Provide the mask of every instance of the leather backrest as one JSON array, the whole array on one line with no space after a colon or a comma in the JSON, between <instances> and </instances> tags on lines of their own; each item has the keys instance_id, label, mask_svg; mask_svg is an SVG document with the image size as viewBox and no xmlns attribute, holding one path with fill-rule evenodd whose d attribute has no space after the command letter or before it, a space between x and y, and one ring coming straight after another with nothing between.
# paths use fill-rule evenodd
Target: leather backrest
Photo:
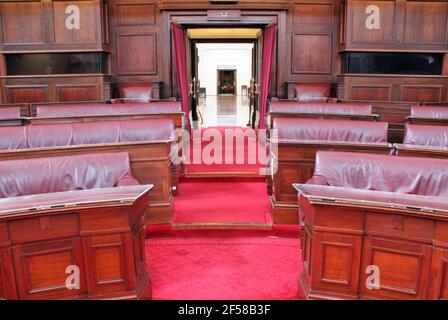
<instances>
[{"instance_id":1,"label":"leather backrest","mask_svg":"<svg viewBox=\"0 0 448 320\"><path fill-rule=\"evenodd\" d=\"M438 126L418 125L408 124L405 125L404 139L403 143L406 144L426 146L445 148L448 148L448 126Z\"/></svg>"},{"instance_id":2,"label":"leather backrest","mask_svg":"<svg viewBox=\"0 0 448 320\"><path fill-rule=\"evenodd\" d=\"M441 118L448 118L448 107L438 106L433 106L427 105L425 106L411 106L411 117L422 118L432 118L436 119Z\"/></svg>"},{"instance_id":3,"label":"leather backrest","mask_svg":"<svg viewBox=\"0 0 448 320\"><path fill-rule=\"evenodd\" d=\"M174 134L175 126L173 121L169 119L133 119L131 120L121 120L115 121L111 120L103 121L60 123L34 124L27 126L22 126L0 127L0 146L0 150L11 150L29 148L35 148L78 145L143 141L163 141L174 140ZM1 134L4 130L5 135Z\"/></svg>"},{"instance_id":4,"label":"leather backrest","mask_svg":"<svg viewBox=\"0 0 448 320\"><path fill-rule=\"evenodd\" d=\"M3 107L5 108L0 108L0 120L9 119L17 119L21 117L21 108L19 107Z\"/></svg>"},{"instance_id":5,"label":"leather backrest","mask_svg":"<svg viewBox=\"0 0 448 320\"><path fill-rule=\"evenodd\" d=\"M128 153L98 153L98 154L40 158L31 159L0 161L0 198L37 194L89 189L110 187L114 187L123 179L131 175Z\"/></svg>"},{"instance_id":6,"label":"leather backrest","mask_svg":"<svg viewBox=\"0 0 448 320\"><path fill-rule=\"evenodd\" d=\"M0 127L0 150L13 150L20 149L28 147L27 142L27 135L25 126L6 126L4 127Z\"/></svg>"},{"instance_id":7,"label":"leather backrest","mask_svg":"<svg viewBox=\"0 0 448 320\"><path fill-rule=\"evenodd\" d=\"M118 89L120 98L137 98L142 99L146 101L150 101L153 97L152 92L153 87L152 84L148 83L124 83L122 84L117 84Z\"/></svg>"},{"instance_id":8,"label":"leather backrest","mask_svg":"<svg viewBox=\"0 0 448 320\"><path fill-rule=\"evenodd\" d=\"M311 101L317 99L322 99L330 97L331 93L331 83L297 83L295 86L295 99L299 101Z\"/></svg>"},{"instance_id":9,"label":"leather backrest","mask_svg":"<svg viewBox=\"0 0 448 320\"><path fill-rule=\"evenodd\" d=\"M131 114L172 113L181 112L181 103L176 101L158 101L160 102L140 103L131 103L109 104L91 104L79 105L37 106L37 117L54 117L87 116L115 115L126 114Z\"/></svg>"},{"instance_id":10,"label":"leather backrest","mask_svg":"<svg viewBox=\"0 0 448 320\"><path fill-rule=\"evenodd\" d=\"M318 151L316 157L316 162L314 174L315 177L320 176L324 177L330 186L334 186L368 190L381 191L432 196L441 196L448 197L448 160L443 159L416 157L398 157L394 156L362 153L334 152Z\"/></svg>"},{"instance_id":11,"label":"leather backrest","mask_svg":"<svg viewBox=\"0 0 448 320\"><path fill-rule=\"evenodd\" d=\"M277 118L273 120L273 129L278 129L278 138L282 140L326 141L339 141L348 142L371 143L387 143L388 123L384 122L372 122L344 120L318 119L284 118Z\"/></svg>"},{"instance_id":12,"label":"leather backrest","mask_svg":"<svg viewBox=\"0 0 448 320\"><path fill-rule=\"evenodd\" d=\"M302 113L330 114L347 115L372 115L372 104L350 103L316 102L281 101L276 102L270 102L270 112L279 112Z\"/></svg>"}]
</instances>

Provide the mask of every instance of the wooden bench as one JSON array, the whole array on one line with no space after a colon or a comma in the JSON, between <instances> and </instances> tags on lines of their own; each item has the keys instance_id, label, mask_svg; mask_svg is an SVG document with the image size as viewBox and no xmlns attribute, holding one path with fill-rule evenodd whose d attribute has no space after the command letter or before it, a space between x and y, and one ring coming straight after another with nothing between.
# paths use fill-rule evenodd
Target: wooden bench
<instances>
[{"instance_id":1,"label":"wooden bench","mask_svg":"<svg viewBox=\"0 0 448 320\"><path fill-rule=\"evenodd\" d=\"M151 279L146 265L144 224L151 186L145 185L137 185L118 188L105 188L43 194L0 199L0 271L0 300L59 299L151 299ZM79 270L79 289L69 290L66 286L66 279Z\"/></svg>"},{"instance_id":2,"label":"wooden bench","mask_svg":"<svg viewBox=\"0 0 448 320\"><path fill-rule=\"evenodd\" d=\"M29 115L29 104L0 104L0 126L6 126L21 125L25 122L23 118Z\"/></svg>"},{"instance_id":3,"label":"wooden bench","mask_svg":"<svg viewBox=\"0 0 448 320\"><path fill-rule=\"evenodd\" d=\"M304 118L327 119L356 120L377 121L379 116L372 113L372 107L370 104L350 103L320 102L309 102L287 101L271 101L269 107L268 118L267 123L271 126L274 119L279 118Z\"/></svg>"},{"instance_id":4,"label":"wooden bench","mask_svg":"<svg viewBox=\"0 0 448 320\"><path fill-rule=\"evenodd\" d=\"M314 177L305 184L294 185L299 194L299 212L304 232L302 255L304 268L300 276L300 297L308 299L448 299L448 271L446 264L448 251L448 161L440 159L427 159L416 157L401 157L343 152L318 152ZM368 288L366 284L374 284L366 278L374 271L379 281L377 289Z\"/></svg>"},{"instance_id":5,"label":"wooden bench","mask_svg":"<svg viewBox=\"0 0 448 320\"><path fill-rule=\"evenodd\" d=\"M10 159L39 158L49 156L55 156L85 154L92 154L108 152L129 152L133 176L142 184L154 184L150 197L151 201L147 223L171 223L171 218L173 197L172 192L173 187L177 188L176 181L172 179L171 151L174 141L171 135L174 129L174 124L170 120L154 119L146 119L144 120L128 120L93 122L41 124L37 125L0 128L0 150L0 158L5 160ZM2 131L8 133L7 137Z\"/></svg>"},{"instance_id":6,"label":"wooden bench","mask_svg":"<svg viewBox=\"0 0 448 320\"><path fill-rule=\"evenodd\" d=\"M271 205L275 223L284 224L298 224L297 209L297 193L291 184L295 183L304 183L313 176L316 152L320 150L349 151L388 154L393 150L392 145L387 143L387 123L377 122L371 122L367 127L365 121L334 120L302 119L283 119L279 118L274 120L273 128L278 130L278 142L271 137L270 144L271 155L274 165L272 179L272 190Z\"/></svg>"},{"instance_id":7,"label":"wooden bench","mask_svg":"<svg viewBox=\"0 0 448 320\"><path fill-rule=\"evenodd\" d=\"M418 105L411 107L411 115L407 119L408 123L413 124L429 125L448 126L448 106L432 105Z\"/></svg>"}]
</instances>

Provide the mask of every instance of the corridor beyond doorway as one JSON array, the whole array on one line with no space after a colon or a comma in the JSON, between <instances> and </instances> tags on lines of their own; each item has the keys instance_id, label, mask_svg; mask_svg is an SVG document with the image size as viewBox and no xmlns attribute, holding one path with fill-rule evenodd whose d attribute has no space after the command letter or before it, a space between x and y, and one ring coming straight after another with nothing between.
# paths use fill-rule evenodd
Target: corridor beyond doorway
<instances>
[{"instance_id":1,"label":"corridor beyond doorway","mask_svg":"<svg viewBox=\"0 0 448 320\"><path fill-rule=\"evenodd\" d=\"M202 127L217 126L246 126L249 121L249 103L248 90L253 73L253 55L254 43L229 43L197 43L197 74L200 81L201 94L199 99L198 109L200 112L198 125Z\"/></svg>"},{"instance_id":2,"label":"corridor beyond doorway","mask_svg":"<svg viewBox=\"0 0 448 320\"><path fill-rule=\"evenodd\" d=\"M199 101L200 120L199 125L203 127L206 126L239 126L241 127L246 126L249 120L249 98L246 96L218 96L209 96L206 98L201 98Z\"/></svg>"}]
</instances>

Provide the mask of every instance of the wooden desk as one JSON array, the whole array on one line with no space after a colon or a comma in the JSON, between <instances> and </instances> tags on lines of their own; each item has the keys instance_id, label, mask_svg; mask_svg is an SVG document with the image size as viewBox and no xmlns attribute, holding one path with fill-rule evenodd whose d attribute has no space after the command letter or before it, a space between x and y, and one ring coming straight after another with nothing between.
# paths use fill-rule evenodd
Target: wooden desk
<instances>
[{"instance_id":1,"label":"wooden desk","mask_svg":"<svg viewBox=\"0 0 448 320\"><path fill-rule=\"evenodd\" d=\"M25 118L19 118L15 119L0 119L0 126L20 126L25 124Z\"/></svg>"},{"instance_id":2,"label":"wooden desk","mask_svg":"<svg viewBox=\"0 0 448 320\"><path fill-rule=\"evenodd\" d=\"M14 150L0 150L0 158L3 160L10 160L59 156L102 153L113 152L125 152L129 153L132 175L142 184L152 184L154 187L150 195L150 201L147 218L147 224L171 223L172 205L173 201L172 188L172 183L178 183L171 178L171 161L170 154L172 141L137 141L131 142L100 144L73 145L67 146L34 148Z\"/></svg>"},{"instance_id":3,"label":"wooden desk","mask_svg":"<svg viewBox=\"0 0 448 320\"><path fill-rule=\"evenodd\" d=\"M173 120L174 124L176 128L182 128L184 124L184 112L177 112L175 113L157 113L135 114L121 114L105 115L83 116L72 116L50 117L28 117L24 119L25 123L30 124L50 123L79 122L97 121L112 120L118 120L141 119L166 119Z\"/></svg>"},{"instance_id":4,"label":"wooden desk","mask_svg":"<svg viewBox=\"0 0 448 320\"><path fill-rule=\"evenodd\" d=\"M395 152L396 156L407 156L420 157L441 158L448 159L448 148L442 148L427 146L414 145L406 144L394 144Z\"/></svg>"},{"instance_id":5,"label":"wooden desk","mask_svg":"<svg viewBox=\"0 0 448 320\"><path fill-rule=\"evenodd\" d=\"M398 194L394 193L312 185L295 184L295 188L299 191L299 207L305 218L305 231L302 255L304 263L304 269L300 277L300 296L309 299L448 299L448 204L445 198ZM368 266L375 266L379 268L380 289L368 289L366 285L367 276L371 274L366 271Z\"/></svg>"},{"instance_id":6,"label":"wooden desk","mask_svg":"<svg viewBox=\"0 0 448 320\"><path fill-rule=\"evenodd\" d=\"M378 114L366 115L353 115L347 114L311 113L307 113L285 112L276 111L274 112L268 112L267 116L268 116L267 124L272 128L272 123L275 118L302 118L323 119L346 120L371 121L376 121L380 118Z\"/></svg>"},{"instance_id":7,"label":"wooden desk","mask_svg":"<svg viewBox=\"0 0 448 320\"><path fill-rule=\"evenodd\" d=\"M414 117L411 116L407 117L407 122L412 124L425 125L431 125L448 126L448 118L432 118Z\"/></svg>"},{"instance_id":8,"label":"wooden desk","mask_svg":"<svg viewBox=\"0 0 448 320\"><path fill-rule=\"evenodd\" d=\"M136 299L151 298L151 280L145 262L145 215L149 200L150 185L140 185L127 187L84 190L0 199L0 276L0 299ZM67 289L65 285L68 275L65 270L69 265L79 267L80 289Z\"/></svg>"},{"instance_id":9,"label":"wooden desk","mask_svg":"<svg viewBox=\"0 0 448 320\"><path fill-rule=\"evenodd\" d=\"M271 206L273 211L274 223L283 224L298 224L297 209L297 192L293 187L293 183L305 183L313 176L315 164L315 159L317 151L339 151L388 154L392 151L392 145L385 143L356 143L329 141L308 141L280 140L278 143L278 153L272 152L276 149L271 145L271 155L273 160L277 165L277 169L272 178L272 189Z\"/></svg>"}]
</instances>

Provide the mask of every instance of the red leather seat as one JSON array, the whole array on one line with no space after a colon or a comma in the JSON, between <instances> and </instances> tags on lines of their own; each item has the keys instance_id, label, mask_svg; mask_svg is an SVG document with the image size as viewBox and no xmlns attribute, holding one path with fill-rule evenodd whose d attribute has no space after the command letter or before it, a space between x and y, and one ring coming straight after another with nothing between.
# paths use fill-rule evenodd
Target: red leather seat
<instances>
[{"instance_id":1,"label":"red leather seat","mask_svg":"<svg viewBox=\"0 0 448 320\"><path fill-rule=\"evenodd\" d=\"M0 125L0 150L13 150L18 149L27 148L27 132L25 126L13 126L1 127Z\"/></svg>"},{"instance_id":2,"label":"red leather seat","mask_svg":"<svg viewBox=\"0 0 448 320\"><path fill-rule=\"evenodd\" d=\"M84 122L38 124L26 126L22 126L0 127L0 150L11 150L27 148L33 148L63 146L90 144L131 142L136 141L174 141L174 133L175 127L173 121L168 119L135 119L131 120L115 120Z\"/></svg>"},{"instance_id":3,"label":"red leather seat","mask_svg":"<svg viewBox=\"0 0 448 320\"><path fill-rule=\"evenodd\" d=\"M351 142L374 143L383 143L387 142L388 123L384 122L372 122L344 120L312 119L288 118L277 118L273 120L273 129L278 129L278 138L281 140L294 140L317 141L338 141Z\"/></svg>"},{"instance_id":4,"label":"red leather seat","mask_svg":"<svg viewBox=\"0 0 448 320\"><path fill-rule=\"evenodd\" d=\"M331 83L297 83L295 86L295 99L299 101L320 101L324 102L330 97L331 93Z\"/></svg>"},{"instance_id":5,"label":"red leather seat","mask_svg":"<svg viewBox=\"0 0 448 320\"><path fill-rule=\"evenodd\" d=\"M176 101L157 101L159 102L143 103L133 103L111 104L101 104L65 105L56 105L38 106L36 110L37 114L37 117L53 117L88 116L101 116L108 115L131 114L149 114L172 113L182 112L181 103Z\"/></svg>"},{"instance_id":6,"label":"red leather seat","mask_svg":"<svg viewBox=\"0 0 448 320\"><path fill-rule=\"evenodd\" d=\"M15 119L17 119L21 117L21 108L19 107L7 107L3 108L0 108L0 120Z\"/></svg>"},{"instance_id":7,"label":"red leather seat","mask_svg":"<svg viewBox=\"0 0 448 320\"><path fill-rule=\"evenodd\" d=\"M405 125L404 139L403 144L426 146L442 148L448 148L448 127L444 126L413 125L409 123Z\"/></svg>"},{"instance_id":8,"label":"red leather seat","mask_svg":"<svg viewBox=\"0 0 448 320\"><path fill-rule=\"evenodd\" d=\"M274 102L270 102L270 106L269 111L272 112L299 113L308 113L327 114L350 115L372 115L372 105L370 104L349 103L319 102L308 102L286 101L278 101Z\"/></svg>"},{"instance_id":9,"label":"red leather seat","mask_svg":"<svg viewBox=\"0 0 448 320\"><path fill-rule=\"evenodd\" d=\"M437 119L444 118L448 118L448 107L438 106L434 106L426 105L424 106L411 106L411 117L420 118L432 118Z\"/></svg>"},{"instance_id":10,"label":"red leather seat","mask_svg":"<svg viewBox=\"0 0 448 320\"><path fill-rule=\"evenodd\" d=\"M429 196L448 197L448 160L442 159L415 157L399 157L384 155L361 153L337 152L331 152L319 151L316 156L316 162L313 178L306 183L340 187L377 191L392 192L402 194L409 194Z\"/></svg>"},{"instance_id":11,"label":"red leather seat","mask_svg":"<svg viewBox=\"0 0 448 320\"><path fill-rule=\"evenodd\" d=\"M131 173L128 153L103 153L105 154L82 155L16 160L0 161L0 198L67 191L112 187L128 185L139 185L138 181L133 178Z\"/></svg>"},{"instance_id":12,"label":"red leather seat","mask_svg":"<svg viewBox=\"0 0 448 320\"><path fill-rule=\"evenodd\" d=\"M140 99L143 101L148 102L152 99L154 98L152 93L153 87L153 85L149 83L126 83L121 84L117 84L118 89L120 98L131 98Z\"/></svg>"}]
</instances>

